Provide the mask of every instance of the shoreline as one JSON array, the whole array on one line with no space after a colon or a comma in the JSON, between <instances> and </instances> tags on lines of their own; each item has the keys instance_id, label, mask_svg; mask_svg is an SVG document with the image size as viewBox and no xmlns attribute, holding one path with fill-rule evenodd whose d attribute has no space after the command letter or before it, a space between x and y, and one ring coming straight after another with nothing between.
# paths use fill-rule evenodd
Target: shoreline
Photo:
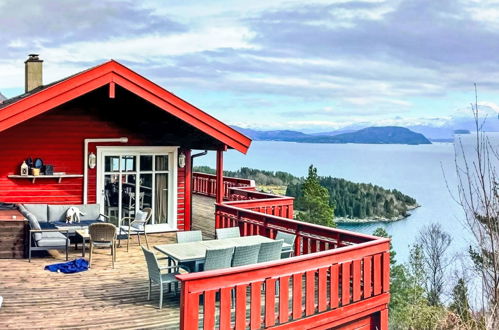
<instances>
[{"instance_id":1,"label":"shoreline","mask_svg":"<svg viewBox=\"0 0 499 330\"><path fill-rule=\"evenodd\" d=\"M339 218L335 218L333 219L336 224L356 224L379 223L387 223L394 222L405 219L411 216L411 211L412 211L421 206L421 205L417 204L409 207L408 208L408 214L405 216L401 216L390 218L380 217L368 218L370 219L362 218L363 219L357 218L345 218L343 217Z\"/></svg>"}]
</instances>

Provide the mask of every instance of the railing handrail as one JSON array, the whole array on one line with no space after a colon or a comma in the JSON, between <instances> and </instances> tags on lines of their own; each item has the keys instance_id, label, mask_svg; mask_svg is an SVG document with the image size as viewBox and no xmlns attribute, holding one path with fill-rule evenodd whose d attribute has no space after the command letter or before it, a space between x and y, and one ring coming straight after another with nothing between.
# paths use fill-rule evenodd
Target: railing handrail
<instances>
[{"instance_id":1,"label":"railing handrail","mask_svg":"<svg viewBox=\"0 0 499 330\"><path fill-rule=\"evenodd\" d=\"M259 212L241 208L236 207L226 203L221 204L216 202L215 205L221 208L226 208L231 209L240 213L244 213L251 214L258 216L262 216L279 221L297 226L305 226L313 228L319 230L327 232L331 232L335 234L340 234L348 236L354 236L368 240L382 240L382 238L371 235L360 233L353 233L349 231L336 228L328 227L316 224L310 223L305 222L297 220L285 218L268 214L263 214ZM246 200L242 202L247 202Z\"/></svg>"},{"instance_id":2,"label":"railing handrail","mask_svg":"<svg viewBox=\"0 0 499 330\"><path fill-rule=\"evenodd\" d=\"M232 194L236 194L238 193L241 195L265 196L266 199L277 199L281 198L294 199L294 197L284 196L258 191L251 190L247 189L253 187L230 187L229 190Z\"/></svg>"},{"instance_id":3,"label":"railing handrail","mask_svg":"<svg viewBox=\"0 0 499 330\"><path fill-rule=\"evenodd\" d=\"M239 178L235 177L224 176L224 180L233 181L244 182L250 186L254 186L255 181L250 179ZM197 176L204 177L215 180L216 179L216 175L200 172L193 172L193 176Z\"/></svg>"}]
</instances>

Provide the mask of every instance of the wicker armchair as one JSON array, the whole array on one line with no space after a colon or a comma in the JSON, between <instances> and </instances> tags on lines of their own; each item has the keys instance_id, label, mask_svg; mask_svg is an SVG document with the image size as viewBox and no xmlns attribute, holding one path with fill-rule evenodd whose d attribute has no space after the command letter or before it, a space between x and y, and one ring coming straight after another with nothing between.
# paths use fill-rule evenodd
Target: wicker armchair
<instances>
[{"instance_id":1,"label":"wicker armchair","mask_svg":"<svg viewBox=\"0 0 499 330\"><path fill-rule=\"evenodd\" d=\"M107 247L111 248L112 264L113 269L116 258L116 228L113 224L107 223L95 223L89 226L89 232L90 240L89 244L90 246L89 265L89 269L91 266L93 250L95 248L103 248Z\"/></svg>"},{"instance_id":2,"label":"wicker armchair","mask_svg":"<svg viewBox=\"0 0 499 330\"><path fill-rule=\"evenodd\" d=\"M261 243L258 258L258 263L276 260L279 260L281 257L281 252L282 248L283 240L278 240L271 242L267 242Z\"/></svg>"},{"instance_id":3,"label":"wicker armchair","mask_svg":"<svg viewBox=\"0 0 499 330\"><path fill-rule=\"evenodd\" d=\"M260 244L252 244L254 245L236 246L235 248L232 261L232 267L254 264L258 262L258 258L260 249Z\"/></svg>"},{"instance_id":4,"label":"wicker armchair","mask_svg":"<svg viewBox=\"0 0 499 330\"><path fill-rule=\"evenodd\" d=\"M229 248L217 249L207 249L205 257L204 269L205 271L217 269L230 268L233 254L234 250L234 246Z\"/></svg>"},{"instance_id":5,"label":"wicker armchair","mask_svg":"<svg viewBox=\"0 0 499 330\"><path fill-rule=\"evenodd\" d=\"M202 232L199 230L195 231L188 231L178 232L176 233L176 237L177 243L181 243L196 242L202 241ZM188 261L190 262L186 262L178 263L178 266L189 272L193 271L195 268L195 262L193 261Z\"/></svg>"},{"instance_id":6,"label":"wicker armchair","mask_svg":"<svg viewBox=\"0 0 499 330\"><path fill-rule=\"evenodd\" d=\"M287 258L292 256L294 252L294 246L296 238L296 235L279 231L277 233L276 240L283 240L283 245L281 253L281 258Z\"/></svg>"},{"instance_id":7,"label":"wicker armchair","mask_svg":"<svg viewBox=\"0 0 499 330\"><path fill-rule=\"evenodd\" d=\"M177 232L176 235L177 243L181 243L194 242L202 241L202 233L199 229L195 231L187 231Z\"/></svg>"},{"instance_id":8,"label":"wicker armchair","mask_svg":"<svg viewBox=\"0 0 499 330\"><path fill-rule=\"evenodd\" d=\"M148 301L151 297L152 284L155 283L159 284L160 288L160 292L159 309L162 309L164 283L169 287L173 283L175 283L176 289L176 292L178 287L178 281L175 276L178 272L178 266L169 266L161 267L154 253L143 247L142 248L147 263L149 279ZM166 270L168 272L163 272Z\"/></svg>"},{"instance_id":9,"label":"wicker armchair","mask_svg":"<svg viewBox=\"0 0 499 330\"><path fill-rule=\"evenodd\" d=\"M152 208L145 208L141 211L136 212L135 217L126 217L122 218L120 227L119 244L121 243L121 239L123 234L126 236L127 242L127 253L129 250L130 237L133 234L137 235L138 242L141 247L140 235L144 234L145 239L148 250L149 248L146 230L146 226L152 217Z\"/></svg>"},{"instance_id":10,"label":"wicker armchair","mask_svg":"<svg viewBox=\"0 0 499 330\"><path fill-rule=\"evenodd\" d=\"M230 227L228 228L222 228L216 229L216 235L217 239L235 238L240 237L240 232L239 227Z\"/></svg>"}]
</instances>

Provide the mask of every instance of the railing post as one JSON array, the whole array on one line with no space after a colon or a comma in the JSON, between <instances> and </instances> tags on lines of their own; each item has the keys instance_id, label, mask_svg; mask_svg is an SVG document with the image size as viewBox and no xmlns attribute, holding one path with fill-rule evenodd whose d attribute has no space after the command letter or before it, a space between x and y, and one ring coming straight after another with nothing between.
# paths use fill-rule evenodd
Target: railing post
<instances>
[{"instance_id":1,"label":"railing post","mask_svg":"<svg viewBox=\"0 0 499 330\"><path fill-rule=\"evenodd\" d=\"M218 203L222 203L223 201L224 194L223 173L223 154L224 150L223 149L219 149L218 151L217 149L216 160L216 202Z\"/></svg>"},{"instance_id":2,"label":"railing post","mask_svg":"<svg viewBox=\"0 0 499 330\"><path fill-rule=\"evenodd\" d=\"M219 218L221 218L220 211L218 209L218 205L216 205L215 208L215 229L221 228L220 227L220 223L221 219Z\"/></svg>"},{"instance_id":3,"label":"railing post","mask_svg":"<svg viewBox=\"0 0 499 330\"><path fill-rule=\"evenodd\" d=\"M388 330L389 328L389 321L388 312L388 308L386 308L380 311L379 324L379 325L378 329L383 330Z\"/></svg>"},{"instance_id":4,"label":"railing post","mask_svg":"<svg viewBox=\"0 0 499 330\"><path fill-rule=\"evenodd\" d=\"M199 307L199 297L197 294L193 294L189 295L189 281L181 282L180 312L180 330L193 330L198 329L199 315L198 311Z\"/></svg>"},{"instance_id":5,"label":"railing post","mask_svg":"<svg viewBox=\"0 0 499 330\"><path fill-rule=\"evenodd\" d=\"M192 205L192 185L193 181L192 176L191 150L185 150L186 162L184 169L185 173L184 206L184 230L188 231L191 230Z\"/></svg>"}]
</instances>

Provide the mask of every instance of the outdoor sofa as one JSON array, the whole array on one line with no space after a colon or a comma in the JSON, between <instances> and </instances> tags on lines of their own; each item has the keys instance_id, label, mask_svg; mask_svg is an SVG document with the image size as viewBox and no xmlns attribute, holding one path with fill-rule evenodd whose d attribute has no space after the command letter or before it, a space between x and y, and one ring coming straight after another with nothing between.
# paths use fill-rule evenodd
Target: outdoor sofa
<instances>
[{"instance_id":1,"label":"outdoor sofa","mask_svg":"<svg viewBox=\"0 0 499 330\"><path fill-rule=\"evenodd\" d=\"M40 204L18 204L18 209L28 220L30 228L29 241L29 258L30 262L32 251L45 250L60 250L64 249L66 252L66 259L68 259L68 249L71 237L75 236L75 231L88 228L90 224L98 222L103 222L107 217L101 214L99 204L62 205ZM80 223L66 223L66 212L71 207L76 207L85 215L80 215Z\"/></svg>"}]
</instances>

